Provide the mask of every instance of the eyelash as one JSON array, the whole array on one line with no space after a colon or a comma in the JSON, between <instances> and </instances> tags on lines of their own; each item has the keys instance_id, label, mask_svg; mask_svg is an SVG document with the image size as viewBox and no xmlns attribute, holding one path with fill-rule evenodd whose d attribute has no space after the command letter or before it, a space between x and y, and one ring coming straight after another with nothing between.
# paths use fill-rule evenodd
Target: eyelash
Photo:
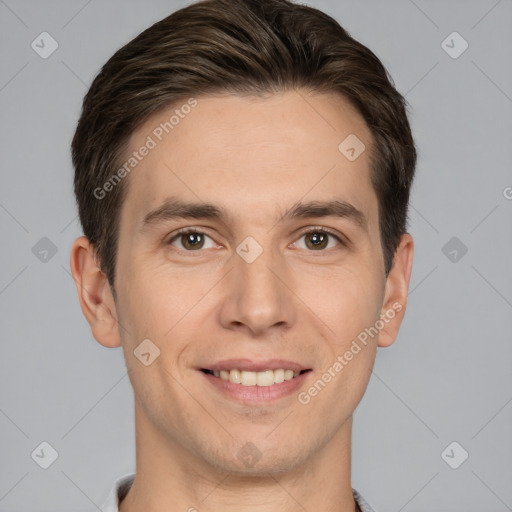
<instances>
[{"instance_id":1,"label":"eyelash","mask_svg":"<svg viewBox=\"0 0 512 512\"><path fill-rule=\"evenodd\" d=\"M345 241L338 235L334 232L326 228L322 227L312 227L305 231L301 232L297 240L301 238L306 235L314 233L322 233L330 236L336 239L342 247L346 246ZM194 228L181 228L175 232L170 239L169 237L167 244L172 246L172 242L182 235L192 233L204 235L211 238L208 234L204 232ZM201 252L200 249L196 251L180 249L178 250L190 253L197 252ZM311 250L308 252L326 252L328 249L323 249L318 251Z\"/></svg>"}]
</instances>

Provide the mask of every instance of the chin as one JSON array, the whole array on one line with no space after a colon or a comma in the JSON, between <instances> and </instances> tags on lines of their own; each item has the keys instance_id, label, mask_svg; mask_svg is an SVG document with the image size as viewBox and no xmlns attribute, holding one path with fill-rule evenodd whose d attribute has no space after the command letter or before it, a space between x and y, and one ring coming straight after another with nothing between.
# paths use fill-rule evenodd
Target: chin
<instances>
[{"instance_id":1,"label":"chin","mask_svg":"<svg viewBox=\"0 0 512 512\"><path fill-rule=\"evenodd\" d=\"M234 475L260 477L275 475L292 471L301 466L315 450L314 446L306 448L303 442L286 443L281 440L270 441L263 436L259 439L235 442L230 447L224 447L220 453L211 452L211 447L203 455L206 462L220 471L228 472Z\"/></svg>"}]
</instances>

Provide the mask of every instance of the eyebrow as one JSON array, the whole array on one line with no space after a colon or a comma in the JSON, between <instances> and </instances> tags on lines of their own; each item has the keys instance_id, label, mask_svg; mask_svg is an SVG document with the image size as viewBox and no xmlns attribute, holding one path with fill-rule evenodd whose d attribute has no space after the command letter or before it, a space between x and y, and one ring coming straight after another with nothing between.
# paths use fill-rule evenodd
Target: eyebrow
<instances>
[{"instance_id":1,"label":"eyebrow","mask_svg":"<svg viewBox=\"0 0 512 512\"><path fill-rule=\"evenodd\" d=\"M146 231L150 226L177 219L208 219L219 220L225 222L232 217L221 207L210 203L197 203L185 202L175 199L167 199L164 203L147 213L142 220L141 231ZM288 210L280 215L278 222L299 218L311 218L334 217L347 219L364 231L368 231L368 222L364 213L348 202L341 200L332 200L330 201L313 201L305 203L297 202Z\"/></svg>"}]
</instances>

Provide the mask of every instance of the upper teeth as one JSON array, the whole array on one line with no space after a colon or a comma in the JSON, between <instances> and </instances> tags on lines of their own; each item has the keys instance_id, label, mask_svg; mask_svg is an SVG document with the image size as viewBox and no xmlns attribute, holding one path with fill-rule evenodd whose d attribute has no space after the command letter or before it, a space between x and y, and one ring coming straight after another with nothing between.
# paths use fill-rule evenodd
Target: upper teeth
<instances>
[{"instance_id":1,"label":"upper teeth","mask_svg":"<svg viewBox=\"0 0 512 512\"><path fill-rule=\"evenodd\" d=\"M276 384L281 383L286 380L290 380L299 375L299 371L286 370L282 369L270 370L259 372L247 371L234 369L229 371L223 370L213 372L215 376L232 383L241 384L245 386L269 386L275 383Z\"/></svg>"}]
</instances>

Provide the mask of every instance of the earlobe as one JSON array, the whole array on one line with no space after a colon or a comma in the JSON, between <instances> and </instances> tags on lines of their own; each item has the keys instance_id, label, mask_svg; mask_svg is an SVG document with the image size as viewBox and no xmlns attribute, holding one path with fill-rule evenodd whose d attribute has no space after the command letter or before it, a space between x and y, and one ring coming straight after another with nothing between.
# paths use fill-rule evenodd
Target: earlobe
<instances>
[{"instance_id":1,"label":"earlobe","mask_svg":"<svg viewBox=\"0 0 512 512\"><path fill-rule=\"evenodd\" d=\"M81 308L83 313L90 325L94 337L102 346L113 348L121 345L121 340L115 302L106 275L100 270L94 247L84 235L75 240L71 251L70 264L71 270L76 287Z\"/></svg>"},{"instance_id":2,"label":"earlobe","mask_svg":"<svg viewBox=\"0 0 512 512\"><path fill-rule=\"evenodd\" d=\"M394 262L386 281L383 305L381 311L381 320L384 325L379 334L378 347L387 347L393 344L396 338L405 313L410 279L412 269L414 246L413 238L409 233L405 233L401 238L400 242L395 252Z\"/></svg>"}]
</instances>

